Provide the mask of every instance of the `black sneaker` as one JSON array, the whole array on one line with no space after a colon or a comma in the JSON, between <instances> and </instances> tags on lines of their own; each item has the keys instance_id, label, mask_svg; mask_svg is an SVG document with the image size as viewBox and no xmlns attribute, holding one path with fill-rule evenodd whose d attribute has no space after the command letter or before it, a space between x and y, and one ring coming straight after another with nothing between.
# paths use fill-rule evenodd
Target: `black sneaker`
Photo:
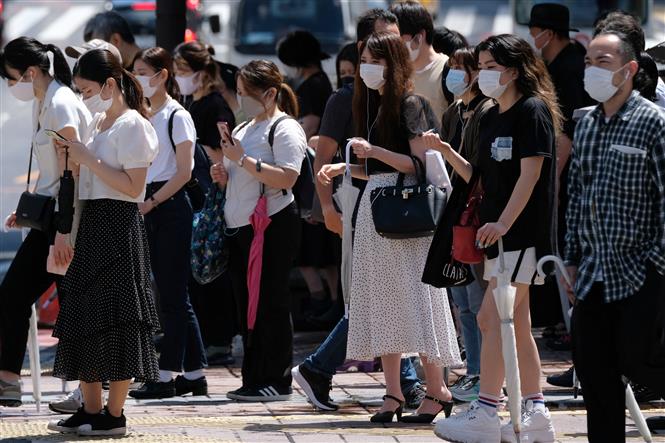
<instances>
[{"instance_id":1,"label":"black sneaker","mask_svg":"<svg viewBox=\"0 0 665 443\"><path fill-rule=\"evenodd\" d=\"M175 380L175 391L177 396L181 396L186 394L191 393L195 396L203 396L208 395L208 385L205 376L199 378L194 380L189 380L182 375L178 375Z\"/></svg>"},{"instance_id":2,"label":"black sneaker","mask_svg":"<svg viewBox=\"0 0 665 443\"><path fill-rule=\"evenodd\" d=\"M93 416L91 422L82 425L78 427L78 436L123 436L127 434L126 418L122 412L120 417L115 417L111 415L106 406L100 414Z\"/></svg>"},{"instance_id":3,"label":"black sneaker","mask_svg":"<svg viewBox=\"0 0 665 443\"><path fill-rule=\"evenodd\" d=\"M665 431L665 416L656 416L654 417L650 417L646 419L647 425L651 432Z\"/></svg>"},{"instance_id":4,"label":"black sneaker","mask_svg":"<svg viewBox=\"0 0 665 443\"><path fill-rule=\"evenodd\" d=\"M157 399L170 398L176 396L176 389L174 380L167 382L145 382L140 388L129 391L129 396L136 399Z\"/></svg>"},{"instance_id":5,"label":"black sneaker","mask_svg":"<svg viewBox=\"0 0 665 443\"><path fill-rule=\"evenodd\" d=\"M332 387L332 380L326 377L309 370L305 365L300 365L292 368L292 374L293 378L302 389L310 402L318 409L328 411L336 411L339 406L331 401L329 394Z\"/></svg>"},{"instance_id":6,"label":"black sneaker","mask_svg":"<svg viewBox=\"0 0 665 443\"><path fill-rule=\"evenodd\" d=\"M420 383L418 383L413 387L409 391L404 393L405 401L405 407L408 409L418 409L425 397L426 391Z\"/></svg>"},{"instance_id":7,"label":"black sneaker","mask_svg":"<svg viewBox=\"0 0 665 443\"><path fill-rule=\"evenodd\" d=\"M47 429L63 433L76 433L79 427L79 426L91 423L96 414L88 414L84 409L82 404L73 415L66 419L55 420L48 422Z\"/></svg>"},{"instance_id":8,"label":"black sneaker","mask_svg":"<svg viewBox=\"0 0 665 443\"><path fill-rule=\"evenodd\" d=\"M554 386L560 387L573 388L573 378L574 368L572 365L569 369L562 373L554 374L551 375L546 378L547 383Z\"/></svg>"},{"instance_id":9,"label":"black sneaker","mask_svg":"<svg viewBox=\"0 0 665 443\"><path fill-rule=\"evenodd\" d=\"M635 399L638 403L643 403L660 400L661 399L660 395L643 385L641 385L631 382L631 386L634 393Z\"/></svg>"},{"instance_id":10,"label":"black sneaker","mask_svg":"<svg viewBox=\"0 0 665 443\"><path fill-rule=\"evenodd\" d=\"M227 397L232 398L239 401L254 402L261 402L284 401L289 400L292 393L292 389L290 386L286 388L281 388L271 385L254 388L248 387L241 391L236 393L235 397L230 397L227 393Z\"/></svg>"},{"instance_id":11,"label":"black sneaker","mask_svg":"<svg viewBox=\"0 0 665 443\"><path fill-rule=\"evenodd\" d=\"M226 393L227 398L234 400L238 400L238 397L248 390L248 388L243 386L235 390L229 391Z\"/></svg>"}]
</instances>

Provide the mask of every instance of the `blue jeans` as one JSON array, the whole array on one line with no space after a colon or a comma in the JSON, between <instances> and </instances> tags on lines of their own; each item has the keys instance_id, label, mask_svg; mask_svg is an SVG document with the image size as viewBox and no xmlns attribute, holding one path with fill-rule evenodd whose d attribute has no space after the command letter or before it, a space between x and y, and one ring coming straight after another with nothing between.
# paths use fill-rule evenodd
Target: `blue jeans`
<instances>
[{"instance_id":1,"label":"blue jeans","mask_svg":"<svg viewBox=\"0 0 665 443\"><path fill-rule=\"evenodd\" d=\"M467 374L472 375L476 375L480 374L480 362L481 336L476 317L481 307L483 299L484 293L478 282L479 281L475 281L467 286L450 288L454 302L457 306L459 310L462 331L466 352Z\"/></svg>"},{"instance_id":2,"label":"blue jeans","mask_svg":"<svg viewBox=\"0 0 665 443\"><path fill-rule=\"evenodd\" d=\"M348 335L348 319L343 317L316 351L305 359L303 365L308 369L316 373L331 379L336 374L336 368L342 365L345 361ZM404 394L417 385L421 383L417 375L411 358L403 358L401 361L401 387Z\"/></svg>"}]
</instances>

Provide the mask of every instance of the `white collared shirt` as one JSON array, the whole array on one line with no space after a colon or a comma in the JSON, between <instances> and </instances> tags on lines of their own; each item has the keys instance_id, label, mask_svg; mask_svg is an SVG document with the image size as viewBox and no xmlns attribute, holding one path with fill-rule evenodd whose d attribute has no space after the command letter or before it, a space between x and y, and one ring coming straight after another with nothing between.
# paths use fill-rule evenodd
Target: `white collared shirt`
<instances>
[{"instance_id":1,"label":"white collared shirt","mask_svg":"<svg viewBox=\"0 0 665 443\"><path fill-rule=\"evenodd\" d=\"M112 126L104 131L100 131L99 127L104 117L104 113L97 114L93 120L88 135L88 149L94 153L97 158L109 166L120 170L147 168L156 156L159 148L157 136L154 129L149 121L141 116L137 111L130 109L116 119ZM85 166L81 164L79 182L79 196L81 200L108 199L134 202L144 202L145 190L138 197L134 198L111 187L94 174Z\"/></svg>"}]
</instances>

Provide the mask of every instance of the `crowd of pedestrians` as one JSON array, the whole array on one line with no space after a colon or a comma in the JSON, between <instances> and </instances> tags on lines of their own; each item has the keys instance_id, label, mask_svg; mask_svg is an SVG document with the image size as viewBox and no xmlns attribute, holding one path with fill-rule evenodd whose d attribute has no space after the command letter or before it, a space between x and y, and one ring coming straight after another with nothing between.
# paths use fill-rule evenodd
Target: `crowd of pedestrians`
<instances>
[{"instance_id":1,"label":"crowd of pedestrians","mask_svg":"<svg viewBox=\"0 0 665 443\"><path fill-rule=\"evenodd\" d=\"M417 1L404 1L360 15L354 42L342 47L335 61L335 90L321 62L329 58L314 35L301 29L285 34L275 49L283 70L269 60L254 60L239 68L217 60L213 50L200 41L182 43L171 52L159 47L139 49L126 22L112 11L96 15L85 28L85 44L64 51L76 60L72 71L59 47L22 36L0 50L0 72L15 99L34 103L27 190L5 224L9 228L30 228L0 287L0 406L21 405L20 372L25 353L31 305L55 282L61 306L53 334L58 340L53 376L80 383L75 391L50 409L71 416L49 423L49 430L84 435L123 435L128 431L123 409L125 398L152 399L209 394L205 371L209 363L230 363L233 336L242 335L242 384L225 395L236 401L282 401L290 398L294 381L318 410L338 410L330 394L333 376L345 360L379 361L386 381L383 403L370 422L434 423L437 437L458 442L516 442L513 423L499 419L508 362L502 351L502 318L494 295L504 275L515 292L513 316L522 398L507 401L522 403L520 442L555 442L555 431L540 383L541 363L531 326L534 309L560 293L535 289L546 282L536 269L540 257L562 255L573 283L558 282L571 310L573 362L583 388L590 442L625 441L625 380L665 398L665 112L665 87L654 62L645 52L644 33L635 17L617 10L600 16L588 47L571 38L569 9L556 3L535 4L528 23L530 40L508 34L490 36L473 47L456 30L436 29L430 12ZM293 367L292 272L298 269L310 296L304 309L308 323L332 329L315 352ZM214 221L216 249L195 249L196 226ZM201 257L215 259L216 278L202 279L192 264ZM446 162L439 172L450 177L451 187L429 182L437 156ZM442 368L467 367L464 374L449 387ZM550 381L572 387L572 368ZM350 187L359 194L354 206L341 202ZM453 401L471 404L452 416ZM40 175L30 189L33 158Z\"/></svg>"}]
</instances>

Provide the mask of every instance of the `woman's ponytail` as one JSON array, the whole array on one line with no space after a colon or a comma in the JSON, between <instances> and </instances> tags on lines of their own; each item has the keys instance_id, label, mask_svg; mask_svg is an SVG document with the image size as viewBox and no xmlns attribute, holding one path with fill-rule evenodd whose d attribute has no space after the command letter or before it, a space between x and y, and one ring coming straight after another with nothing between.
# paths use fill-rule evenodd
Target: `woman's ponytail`
<instances>
[{"instance_id":1,"label":"woman's ponytail","mask_svg":"<svg viewBox=\"0 0 665 443\"><path fill-rule=\"evenodd\" d=\"M45 44L46 51L53 53L53 76L58 82L71 88L72 86L72 75L68 64L63 54L60 49L56 46L52 44Z\"/></svg>"},{"instance_id":2,"label":"woman's ponytail","mask_svg":"<svg viewBox=\"0 0 665 443\"><path fill-rule=\"evenodd\" d=\"M290 86L285 83L281 83L280 89L278 93L278 97L277 102L279 109L293 117L297 118L299 114L299 110L297 98L294 92Z\"/></svg>"},{"instance_id":3,"label":"woman's ponytail","mask_svg":"<svg viewBox=\"0 0 665 443\"><path fill-rule=\"evenodd\" d=\"M137 111L145 118L149 120L149 114L145 104L142 88L137 79L128 71L122 67L121 85L122 87L122 92L128 107Z\"/></svg>"}]
</instances>

